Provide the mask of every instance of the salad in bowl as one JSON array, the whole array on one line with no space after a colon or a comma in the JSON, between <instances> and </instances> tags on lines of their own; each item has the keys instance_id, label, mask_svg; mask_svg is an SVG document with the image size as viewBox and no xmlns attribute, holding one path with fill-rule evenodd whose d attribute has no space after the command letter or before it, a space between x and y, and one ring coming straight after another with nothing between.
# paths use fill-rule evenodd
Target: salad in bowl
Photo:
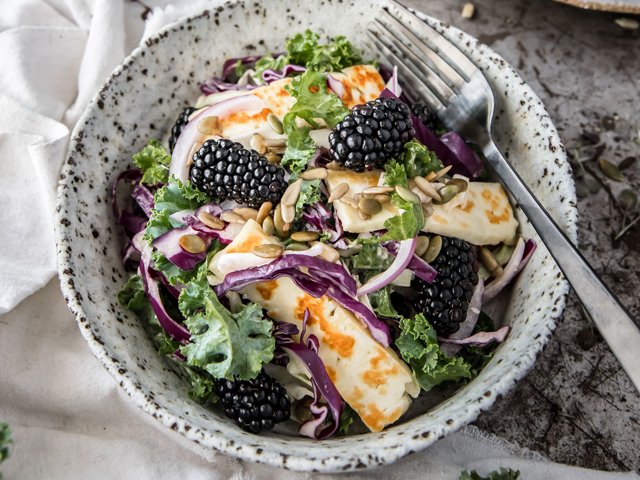
<instances>
[{"instance_id":1,"label":"salad in bowl","mask_svg":"<svg viewBox=\"0 0 640 480\"><path fill-rule=\"evenodd\" d=\"M324 46L309 29L286 41L286 52L226 60L221 75L202 82L200 98L188 99L189 106L179 113L168 138L153 140L133 158L137 167L120 172L112 187L114 213L129 240L123 250L123 262L133 273L118 296L121 303L144 318L153 334L160 354L169 356L191 379L190 399L221 410L243 430L258 434L286 421L297 421L299 434L319 439L348 432L355 419L375 433L400 420L414 399L437 388L471 382L491 359L497 346L509 335L510 326L497 327L481 307L499 293L527 263L536 245L518 236L518 223L501 185L487 180L481 155L454 132L447 132L428 108L404 91L396 70L365 60L344 36ZM120 182L133 185L131 208L121 208L116 193Z\"/></svg>"}]
</instances>

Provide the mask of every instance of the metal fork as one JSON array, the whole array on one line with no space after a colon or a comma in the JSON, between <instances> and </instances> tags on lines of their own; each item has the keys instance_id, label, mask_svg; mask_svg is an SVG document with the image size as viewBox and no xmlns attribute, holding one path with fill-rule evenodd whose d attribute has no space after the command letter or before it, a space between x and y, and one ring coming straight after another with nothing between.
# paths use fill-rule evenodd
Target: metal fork
<instances>
[{"instance_id":1,"label":"metal fork","mask_svg":"<svg viewBox=\"0 0 640 480\"><path fill-rule=\"evenodd\" d=\"M578 296L583 305L636 388L640 393L640 323L633 318L595 272L542 206L510 164L501 154L492 140L491 127L494 109L494 97L490 86L482 73L463 52L414 14L394 0L389 0L389 8L384 8L379 16L367 26L367 32L382 56L397 67L410 94L425 101L448 129L456 132L481 148L489 163L524 212Z\"/></svg>"}]
</instances>

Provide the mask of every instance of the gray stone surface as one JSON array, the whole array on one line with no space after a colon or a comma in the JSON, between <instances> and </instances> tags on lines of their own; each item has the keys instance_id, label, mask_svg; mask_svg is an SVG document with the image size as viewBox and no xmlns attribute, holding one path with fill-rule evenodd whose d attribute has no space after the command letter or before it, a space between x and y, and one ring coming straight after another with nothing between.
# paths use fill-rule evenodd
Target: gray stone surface
<instances>
[{"instance_id":1,"label":"gray stone surface","mask_svg":"<svg viewBox=\"0 0 640 480\"><path fill-rule=\"evenodd\" d=\"M633 141L640 123L640 31L623 30L613 22L622 15L583 10L548 0L475 0L476 17L469 21L459 16L465 1L412 1L406 3L462 29L486 43L513 65L543 100L569 151L590 143L580 137L583 131L596 132L605 148L600 157L617 163L630 156L638 157L640 149ZM603 470L640 471L640 398L608 347L584 316L577 298L573 295L552 340L534 368L515 389L475 422L478 427L538 452L556 462ZM624 171L627 181L621 183L609 181L593 159L594 147L590 146L579 151L585 159L586 178L595 178L605 188L580 200L580 247L583 253L634 316L640 318L640 228L633 228L617 242L613 240L622 227L623 212L616 200L622 190L629 188L637 192L640 185L639 167L634 165Z\"/></svg>"}]
</instances>

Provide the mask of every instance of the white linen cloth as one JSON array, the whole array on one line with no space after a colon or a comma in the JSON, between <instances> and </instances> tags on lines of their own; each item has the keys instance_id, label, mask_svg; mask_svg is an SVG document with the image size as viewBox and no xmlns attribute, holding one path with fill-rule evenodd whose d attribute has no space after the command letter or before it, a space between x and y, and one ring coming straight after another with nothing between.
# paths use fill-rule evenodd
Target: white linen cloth
<instances>
[{"instance_id":1,"label":"white linen cloth","mask_svg":"<svg viewBox=\"0 0 640 480\"><path fill-rule=\"evenodd\" d=\"M163 1L103 0L0 0L0 127L0 222L0 268L0 383L0 420L10 423L15 444L11 446L11 458L0 467L5 479L202 479L317 479L336 478L328 475L296 473L241 461L211 452L192 453L194 446L169 429L156 430L156 422L135 408L89 350L63 300L57 281L52 279L56 272L52 217L58 173L63 161L71 129L92 97L111 72L140 41L169 22L191 12L198 12L213 2L186 2L168 6ZM610 474L549 463L540 456L470 427L446 438L430 448L382 469L348 475L350 479L417 478L456 480L463 469L476 469L483 475L502 466L521 470L525 479L637 479L636 474ZM144 23L142 17L146 5L154 8Z\"/></svg>"}]
</instances>

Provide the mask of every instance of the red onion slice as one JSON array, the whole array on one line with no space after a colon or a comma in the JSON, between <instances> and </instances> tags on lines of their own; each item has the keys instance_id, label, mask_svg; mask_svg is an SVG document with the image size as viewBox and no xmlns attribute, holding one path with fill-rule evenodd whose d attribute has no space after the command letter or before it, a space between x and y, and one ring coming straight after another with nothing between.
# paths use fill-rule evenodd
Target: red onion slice
<instances>
[{"instance_id":1,"label":"red onion slice","mask_svg":"<svg viewBox=\"0 0 640 480\"><path fill-rule=\"evenodd\" d=\"M467 312L467 316L464 322L460 325L460 329L456 332L447 338L451 340L468 338L472 333L480 314L484 295L484 279L480 277L478 283L474 289L473 295L470 301ZM448 344L448 342L439 342L446 344L441 345L441 349L444 354L451 357L457 354L461 347L461 346L453 344Z\"/></svg>"},{"instance_id":2,"label":"red onion slice","mask_svg":"<svg viewBox=\"0 0 640 480\"><path fill-rule=\"evenodd\" d=\"M409 264L413 257L417 241L417 236L412 239L404 240L400 242L400 246L395 259L391 266L383 273L373 278L358 290L357 295L364 295L379 290L396 279Z\"/></svg>"},{"instance_id":3,"label":"red onion slice","mask_svg":"<svg viewBox=\"0 0 640 480\"><path fill-rule=\"evenodd\" d=\"M199 132L197 126L200 120L215 116L219 119L225 118L235 113L246 111L254 111L263 109L266 105L261 99L256 96L251 94L232 98L213 105L207 108L194 117L187 125L179 137L172 154L172 158L170 166L169 175L174 175L183 182L187 181L189 176L189 154L193 145L203 137L203 134Z\"/></svg>"},{"instance_id":4,"label":"red onion slice","mask_svg":"<svg viewBox=\"0 0 640 480\"><path fill-rule=\"evenodd\" d=\"M521 271L522 271L529 261L531 257L535 251L537 247L537 245L534 240L530 239L526 243L524 249L523 257L517 270L516 275Z\"/></svg>"},{"instance_id":5,"label":"red onion slice","mask_svg":"<svg viewBox=\"0 0 640 480\"><path fill-rule=\"evenodd\" d=\"M482 347L493 341L500 343L504 341L511 330L510 326L507 325L494 332L479 332L473 336L462 339L454 339L438 337L438 341L441 343L454 345L462 347L463 346Z\"/></svg>"},{"instance_id":6,"label":"red onion slice","mask_svg":"<svg viewBox=\"0 0 640 480\"><path fill-rule=\"evenodd\" d=\"M330 74L327 74L327 85L341 100L345 92L345 88L342 82L338 80Z\"/></svg>"},{"instance_id":7,"label":"red onion slice","mask_svg":"<svg viewBox=\"0 0 640 480\"><path fill-rule=\"evenodd\" d=\"M520 237L511 258L504 269L503 275L499 278L492 281L485 289L483 300L483 304L492 299L507 285L511 282L518 272L518 269L523 259L523 255L525 246L525 242Z\"/></svg>"}]
</instances>

